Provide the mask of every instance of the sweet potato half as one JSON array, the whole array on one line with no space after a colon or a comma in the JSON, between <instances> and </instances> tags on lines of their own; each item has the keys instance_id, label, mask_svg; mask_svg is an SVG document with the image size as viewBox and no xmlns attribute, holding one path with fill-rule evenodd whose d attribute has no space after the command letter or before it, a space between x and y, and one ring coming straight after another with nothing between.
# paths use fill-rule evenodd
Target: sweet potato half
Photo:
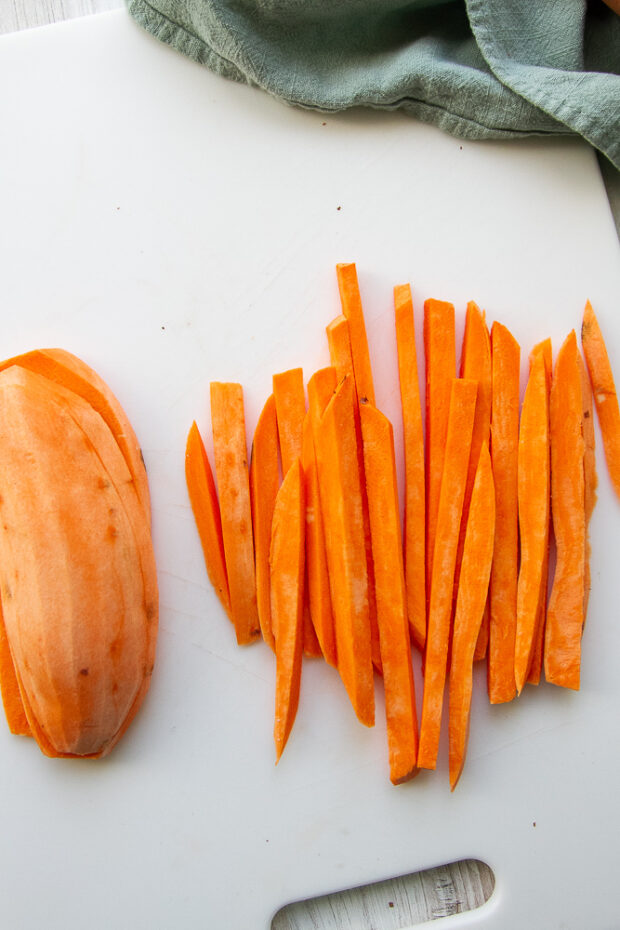
<instances>
[{"instance_id":1,"label":"sweet potato half","mask_svg":"<svg viewBox=\"0 0 620 930\"><path fill-rule=\"evenodd\" d=\"M53 350L51 354L31 353L0 365L0 588L4 629L0 638L0 683L8 723L12 732L31 733L46 756L99 758L108 754L129 726L148 690L154 663L158 621L157 576L151 536L146 475L135 436L120 406L98 376L73 356ZM50 367L32 363L41 359L51 360Z\"/></svg>"}]
</instances>

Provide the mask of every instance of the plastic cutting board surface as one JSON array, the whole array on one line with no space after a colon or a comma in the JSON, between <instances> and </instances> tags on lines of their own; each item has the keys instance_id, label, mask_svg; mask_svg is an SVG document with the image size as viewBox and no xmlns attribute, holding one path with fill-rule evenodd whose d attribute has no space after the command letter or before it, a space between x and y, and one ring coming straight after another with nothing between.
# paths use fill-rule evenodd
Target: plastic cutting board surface
<instances>
[{"instance_id":1,"label":"plastic cutting board surface","mask_svg":"<svg viewBox=\"0 0 620 930\"><path fill-rule=\"evenodd\" d=\"M54 344L79 354L106 379L125 407L141 440L150 478L161 591L161 628L157 668L146 704L119 748L101 764L47 760L32 742L0 730L0 895L4 924L19 930L93 928L267 928L275 910L290 901L473 856L488 862L496 874L496 892L482 909L441 922L456 927L604 930L620 924L616 874L619 849L620 577L617 568L620 504L612 495L599 444L599 502L591 525L593 586L585 635L581 693L531 686L510 706L488 707L483 672L478 669L467 765L454 795L449 792L445 740L437 770L396 789L389 784L380 689L375 730L358 725L335 673L321 662L305 662L298 723L277 769L273 749L274 660L264 644L241 649L209 586L184 486L183 459L186 432L195 417L209 442L208 382L229 379L244 384L249 434L271 387L271 374L300 364L307 376L329 361L323 328L339 311L334 265L355 260L364 299L379 405L400 429L391 293L394 284L411 280L421 338L422 303L430 295L456 304L459 339L468 299L508 326L523 346L523 375L530 346L550 335L556 350L571 328L579 329L585 298L592 299L620 374L620 250L593 153L576 141L539 139L510 143L468 144L397 114L354 112L339 116L291 109L250 88L222 80L144 35L122 11L0 39L1 124L0 173L3 356Z\"/></svg>"}]
</instances>

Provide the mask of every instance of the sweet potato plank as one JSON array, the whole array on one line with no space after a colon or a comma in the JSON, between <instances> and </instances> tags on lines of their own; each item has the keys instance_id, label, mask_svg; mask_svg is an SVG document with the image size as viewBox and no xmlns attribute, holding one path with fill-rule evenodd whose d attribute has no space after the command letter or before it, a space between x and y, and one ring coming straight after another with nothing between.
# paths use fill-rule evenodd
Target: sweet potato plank
<instances>
[{"instance_id":1,"label":"sweet potato plank","mask_svg":"<svg viewBox=\"0 0 620 930\"><path fill-rule=\"evenodd\" d=\"M475 379L479 382L467 484L465 495L455 579L455 598L457 589L470 501L482 444L489 444L492 394L492 368L490 338L484 314L473 300L467 306L460 367L460 376L467 379ZM475 653L475 660L481 660L485 658L488 645L489 627L489 611L487 603L480 627Z\"/></svg>"},{"instance_id":2,"label":"sweet potato plank","mask_svg":"<svg viewBox=\"0 0 620 930\"><path fill-rule=\"evenodd\" d=\"M249 644L261 633L257 605L253 537L243 391L240 383L212 382L210 386L212 423L215 467L222 524L222 531L230 597L231 613L238 643Z\"/></svg>"},{"instance_id":3,"label":"sweet potato plank","mask_svg":"<svg viewBox=\"0 0 620 930\"><path fill-rule=\"evenodd\" d=\"M474 653L487 599L494 542L495 504L495 492L488 444L483 443L480 449L478 466L471 495L463 550L452 641L449 686L449 770L451 790L455 788L463 769L468 738L472 690Z\"/></svg>"},{"instance_id":4,"label":"sweet potato plank","mask_svg":"<svg viewBox=\"0 0 620 930\"><path fill-rule=\"evenodd\" d=\"M548 534L549 538L543 559L541 578L541 595L538 610L531 659L526 682L537 686L540 682L542 667L548 593L549 564L551 531L551 487L549 482L549 495L546 506L549 529ZM540 351L544 361L547 390L547 399L549 397L552 375L552 341L548 338L534 346L530 353L529 359L530 369L536 356ZM549 398L546 405L549 407Z\"/></svg>"},{"instance_id":5,"label":"sweet potato plank","mask_svg":"<svg viewBox=\"0 0 620 930\"><path fill-rule=\"evenodd\" d=\"M353 362L354 380L358 399L375 405L375 393L363 310L359 287L356 267L355 263L342 263L337 265L337 277L343 314L348 321Z\"/></svg>"},{"instance_id":6,"label":"sweet potato plank","mask_svg":"<svg viewBox=\"0 0 620 930\"><path fill-rule=\"evenodd\" d=\"M185 471L188 493L202 548L208 576L222 605L229 617L231 616L230 599L223 543L220 509L211 467L198 426L193 422L186 441Z\"/></svg>"},{"instance_id":7,"label":"sweet potato plank","mask_svg":"<svg viewBox=\"0 0 620 930\"><path fill-rule=\"evenodd\" d=\"M543 354L539 351L533 359L524 398L521 416L518 451L518 512L520 536L520 562L517 591L517 617L515 639L515 664L514 671L517 694L522 691L530 667L544 582L543 571L549 544L549 513L548 506L550 485L549 417L547 379Z\"/></svg>"},{"instance_id":8,"label":"sweet potato plank","mask_svg":"<svg viewBox=\"0 0 620 930\"><path fill-rule=\"evenodd\" d=\"M372 405L361 403L360 418L363 438L365 470L375 569L375 581L377 597L377 613L383 671L390 777L393 784L401 784L417 774L418 733L406 594L392 425L388 419Z\"/></svg>"},{"instance_id":9,"label":"sweet potato plank","mask_svg":"<svg viewBox=\"0 0 620 930\"><path fill-rule=\"evenodd\" d=\"M273 516L270 558L271 574L270 584L272 612L277 630L276 645L276 702L274 728L274 738L276 750L276 763L280 759L291 732L298 709L302 669L303 635L305 516L304 477L300 461L298 458L290 467L278 492Z\"/></svg>"},{"instance_id":10,"label":"sweet potato plank","mask_svg":"<svg viewBox=\"0 0 620 930\"><path fill-rule=\"evenodd\" d=\"M302 368L295 368L273 375L273 395L275 399L276 415L283 475L285 476L289 468L301 455L302 433L303 422L306 410L303 372Z\"/></svg>"},{"instance_id":11,"label":"sweet potato plank","mask_svg":"<svg viewBox=\"0 0 620 930\"><path fill-rule=\"evenodd\" d=\"M584 360L579 353L578 358L581 378L583 409L582 429L584 441L584 483L585 505L586 537L584 576L584 625L586 620L591 584L591 568L590 564L591 550L589 527L597 499L598 477L596 467L596 445L594 425L594 413L592 389Z\"/></svg>"},{"instance_id":12,"label":"sweet potato plank","mask_svg":"<svg viewBox=\"0 0 620 930\"><path fill-rule=\"evenodd\" d=\"M311 621L317 636L321 652L328 664L337 667L335 633L325 543L323 519L321 509L319 483L310 409L304 422L302 450L302 463L305 485L306 569L306 591Z\"/></svg>"},{"instance_id":13,"label":"sweet potato plank","mask_svg":"<svg viewBox=\"0 0 620 930\"><path fill-rule=\"evenodd\" d=\"M340 383L324 413L315 435L315 445L330 584L331 599L335 625L338 669L358 719L367 726L374 725L374 687L370 627L367 566L362 495L354 414L357 405L351 376L346 376Z\"/></svg>"},{"instance_id":14,"label":"sweet potato plank","mask_svg":"<svg viewBox=\"0 0 620 930\"><path fill-rule=\"evenodd\" d=\"M425 543L426 507L424 446L424 430L419 387L412 295L410 285L401 285L394 288L395 324L402 417L405 476L403 534L404 559L408 618L413 642L421 652L424 648L426 639L426 566Z\"/></svg>"},{"instance_id":15,"label":"sweet potato plank","mask_svg":"<svg viewBox=\"0 0 620 930\"><path fill-rule=\"evenodd\" d=\"M489 699L492 704L507 702L515 698L514 658L517 610L518 556L518 458L520 371L520 346L505 326L495 322L491 330L493 382L491 432L491 456L496 494L495 542L490 587L490 618L487 675Z\"/></svg>"},{"instance_id":16,"label":"sweet potato plank","mask_svg":"<svg viewBox=\"0 0 620 930\"><path fill-rule=\"evenodd\" d=\"M255 558L255 567L257 608L261 632L265 642L275 651L275 642L271 618L270 574L269 559L273 513L280 482L279 452L275 397L271 394L264 405L256 425L252 444L250 466L250 490Z\"/></svg>"},{"instance_id":17,"label":"sweet potato plank","mask_svg":"<svg viewBox=\"0 0 620 930\"><path fill-rule=\"evenodd\" d=\"M359 415L359 402L357 396L353 414L357 447L358 463L362 493L362 502L364 526L364 537L367 565L369 609L371 632L371 643L373 663L378 672L381 673L381 662L374 577L372 546L364 470L363 443ZM351 329L349 321L343 314L333 320L326 328L331 366L335 369L339 381L348 376L355 386L354 362L351 339Z\"/></svg>"},{"instance_id":18,"label":"sweet potato plank","mask_svg":"<svg viewBox=\"0 0 620 930\"><path fill-rule=\"evenodd\" d=\"M551 683L576 690L580 688L581 643L584 619L586 531L583 420L583 403L577 343L574 331L568 336L561 347L556 361L550 393L550 417L552 520L556 547L556 564L547 612L544 651L544 667L546 680Z\"/></svg>"},{"instance_id":19,"label":"sweet potato plank","mask_svg":"<svg viewBox=\"0 0 620 930\"><path fill-rule=\"evenodd\" d=\"M436 526L435 543L432 569L424 673L424 687L418 756L418 767L428 769L436 768L447 667L453 600L454 575L464 494L467 476L477 391L477 381L453 378L452 383L445 448L445 456Z\"/></svg>"},{"instance_id":20,"label":"sweet potato plank","mask_svg":"<svg viewBox=\"0 0 620 930\"><path fill-rule=\"evenodd\" d=\"M430 596L430 586L435 540L435 531L442 477L452 381L456 375L455 338L455 318L454 307L451 303L429 298L424 305L424 338L426 373L426 579L427 602Z\"/></svg>"},{"instance_id":21,"label":"sweet potato plank","mask_svg":"<svg viewBox=\"0 0 620 930\"><path fill-rule=\"evenodd\" d=\"M582 345L592 387L594 403L596 409L602 436L604 453L611 481L616 494L620 497L620 409L612 370L605 342L597 318L588 300L584 310L581 334Z\"/></svg>"}]
</instances>

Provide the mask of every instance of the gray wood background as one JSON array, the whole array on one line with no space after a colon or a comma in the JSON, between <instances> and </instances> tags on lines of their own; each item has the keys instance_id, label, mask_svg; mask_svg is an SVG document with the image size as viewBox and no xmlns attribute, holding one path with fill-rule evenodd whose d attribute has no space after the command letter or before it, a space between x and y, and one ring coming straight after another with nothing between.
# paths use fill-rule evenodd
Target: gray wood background
<instances>
[{"instance_id":1,"label":"gray wood background","mask_svg":"<svg viewBox=\"0 0 620 930\"><path fill-rule=\"evenodd\" d=\"M493 874L482 862L470 861L449 864L420 873L330 895L311 901L291 904L278 913L273 921L272 930L393 930L469 910L485 902L493 890ZM0 35L50 24L72 18L100 13L123 7L123 0L0 0Z\"/></svg>"}]
</instances>

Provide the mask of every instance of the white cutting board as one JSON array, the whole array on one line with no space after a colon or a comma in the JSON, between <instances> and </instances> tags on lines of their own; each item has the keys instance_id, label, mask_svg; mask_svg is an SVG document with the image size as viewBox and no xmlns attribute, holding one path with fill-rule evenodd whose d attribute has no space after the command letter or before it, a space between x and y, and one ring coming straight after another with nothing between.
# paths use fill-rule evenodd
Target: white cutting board
<instances>
[{"instance_id":1,"label":"white cutting board","mask_svg":"<svg viewBox=\"0 0 620 930\"><path fill-rule=\"evenodd\" d=\"M575 141L547 140L482 145L460 141L397 114L354 113L335 117L288 108L255 90L222 80L146 36L121 11L0 40L2 355L57 344L80 355L107 379L136 425L150 474L161 591L161 634L156 674L144 709L111 759L98 763L47 760L31 741L0 732L0 896L3 925L21 930L183 928L267 929L274 911L287 902L468 857L482 858L496 871L496 890L483 909L443 921L447 927L601 930L620 925L616 872L619 849L620 577L617 567L620 514L600 458L600 501L592 523L592 592L584 645L582 691L576 695L543 684L509 706L488 707L482 674L478 675L468 761L456 793L449 793L445 741L438 769L396 789L388 781L381 699L373 732L358 725L335 673L320 662L306 662L297 724L280 765L273 766L274 661L265 645L239 648L207 582L184 486L183 455L186 432L194 416L209 438L208 381L241 380L246 390L248 427L252 429L275 371L302 364L308 375L328 360L323 327L339 312L334 265L356 260L365 299L379 403L393 419L400 440L391 300L392 285L412 280L420 325L422 301L431 295L455 301L459 319L471 298L511 328L526 352L548 334L557 346L579 319L586 296L596 307L620 374L620 250L592 151Z\"/></svg>"}]
</instances>

